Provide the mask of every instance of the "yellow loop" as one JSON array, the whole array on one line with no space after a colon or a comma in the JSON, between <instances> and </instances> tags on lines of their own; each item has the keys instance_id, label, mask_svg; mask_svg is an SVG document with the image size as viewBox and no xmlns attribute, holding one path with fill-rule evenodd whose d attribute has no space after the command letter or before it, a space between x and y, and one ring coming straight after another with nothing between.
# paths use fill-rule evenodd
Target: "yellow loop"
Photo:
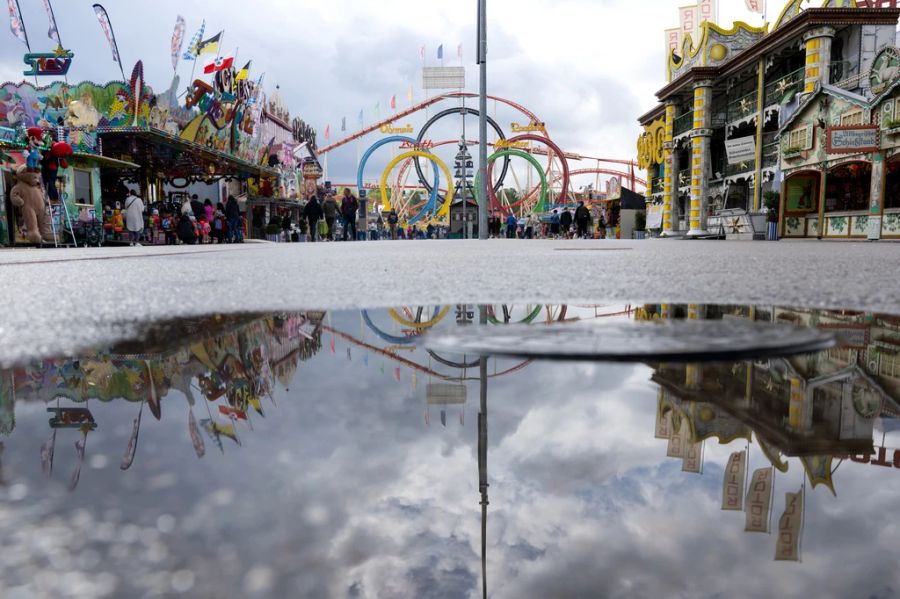
<instances>
[{"instance_id":1,"label":"yellow loop","mask_svg":"<svg viewBox=\"0 0 900 599\"><path fill-rule=\"evenodd\" d=\"M423 322L416 322L403 317L393 308L389 309L389 314L395 321L404 326L416 329L425 329L433 327L443 319L449 311L450 307L449 305L443 307L437 315L433 319Z\"/></svg>"},{"instance_id":2,"label":"yellow loop","mask_svg":"<svg viewBox=\"0 0 900 599\"><path fill-rule=\"evenodd\" d=\"M453 199L454 189L453 181L451 173L446 164L433 154L429 152L420 150L412 150L401 154L394 158L387 166L383 174L380 187L381 196L384 212L391 211L391 205L388 199L387 186L387 181L390 174L394 167L400 162L406 159L414 157L422 157L430 160L442 170L448 182L448 191L445 201L440 209L435 216L438 218L449 214L449 209Z\"/></svg>"}]
</instances>

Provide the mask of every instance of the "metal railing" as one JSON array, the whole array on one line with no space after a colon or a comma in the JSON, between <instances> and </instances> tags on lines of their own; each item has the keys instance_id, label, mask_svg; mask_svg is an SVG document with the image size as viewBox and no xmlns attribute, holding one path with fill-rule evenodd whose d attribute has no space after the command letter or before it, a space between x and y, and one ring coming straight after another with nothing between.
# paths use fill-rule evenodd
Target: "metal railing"
<instances>
[{"instance_id":1,"label":"metal railing","mask_svg":"<svg viewBox=\"0 0 900 599\"><path fill-rule=\"evenodd\" d=\"M692 129L693 127L694 111L689 111L675 118L673 122L673 135L678 136Z\"/></svg>"},{"instance_id":2,"label":"metal railing","mask_svg":"<svg viewBox=\"0 0 900 599\"><path fill-rule=\"evenodd\" d=\"M751 116L757 112L757 92L755 91L729 102L727 112L727 118L728 122L732 122L746 118Z\"/></svg>"},{"instance_id":3,"label":"metal railing","mask_svg":"<svg viewBox=\"0 0 900 599\"><path fill-rule=\"evenodd\" d=\"M805 69L801 68L781 77L765 86L764 106L771 106L775 104L780 104L790 93L798 93L803 89L804 83Z\"/></svg>"},{"instance_id":4,"label":"metal railing","mask_svg":"<svg viewBox=\"0 0 900 599\"><path fill-rule=\"evenodd\" d=\"M725 172L726 176L732 176L754 172L756 168L755 164L755 160L748 160L740 163L728 164L725 168Z\"/></svg>"},{"instance_id":5,"label":"metal railing","mask_svg":"<svg viewBox=\"0 0 900 599\"><path fill-rule=\"evenodd\" d=\"M844 89L851 89L859 86L858 67L854 68L854 64L849 61L836 61L829 64L829 82L834 85L841 84Z\"/></svg>"}]
</instances>

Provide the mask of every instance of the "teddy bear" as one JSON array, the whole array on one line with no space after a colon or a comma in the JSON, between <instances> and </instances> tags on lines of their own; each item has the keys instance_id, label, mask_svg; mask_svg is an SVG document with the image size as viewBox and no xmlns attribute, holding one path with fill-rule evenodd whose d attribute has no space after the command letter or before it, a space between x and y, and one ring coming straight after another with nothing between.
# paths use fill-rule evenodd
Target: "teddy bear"
<instances>
[{"instance_id":1,"label":"teddy bear","mask_svg":"<svg viewBox=\"0 0 900 599\"><path fill-rule=\"evenodd\" d=\"M45 207L43 190L40 183L40 173L31 171L25 164L17 168L16 177L17 181L9 193L12 204L20 210L27 230L26 236L29 241L36 244L40 244L44 241L53 241L49 218L46 212Z\"/></svg>"}]
</instances>

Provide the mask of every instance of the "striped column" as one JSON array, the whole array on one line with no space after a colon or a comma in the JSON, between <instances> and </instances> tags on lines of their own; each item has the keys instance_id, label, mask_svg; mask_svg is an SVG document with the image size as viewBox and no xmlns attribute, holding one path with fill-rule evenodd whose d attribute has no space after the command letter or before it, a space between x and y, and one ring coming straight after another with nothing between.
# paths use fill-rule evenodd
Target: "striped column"
<instances>
[{"instance_id":1,"label":"striped column","mask_svg":"<svg viewBox=\"0 0 900 599\"><path fill-rule=\"evenodd\" d=\"M702 372L701 365L696 363L687 363L685 370L685 384L688 388L695 389L699 387L702 381ZM687 309L687 318L690 320L697 320L705 318L705 307L699 304L688 304Z\"/></svg>"},{"instance_id":2,"label":"striped column","mask_svg":"<svg viewBox=\"0 0 900 599\"><path fill-rule=\"evenodd\" d=\"M710 150L710 140L712 133L710 126L711 120L710 108L712 97L712 81L699 81L694 84L694 115L693 130L691 134L691 198L689 214L690 224L689 236L706 235L706 212Z\"/></svg>"},{"instance_id":3,"label":"striped column","mask_svg":"<svg viewBox=\"0 0 900 599\"><path fill-rule=\"evenodd\" d=\"M814 91L817 83L829 84L830 59L832 40L836 31L830 27L820 27L808 31L804 36L806 57L805 58L804 93L810 93Z\"/></svg>"},{"instance_id":4,"label":"striped column","mask_svg":"<svg viewBox=\"0 0 900 599\"><path fill-rule=\"evenodd\" d=\"M670 103L666 105L665 120L665 130L663 147L664 157L663 202L663 224L661 236L668 236L677 230L677 223L673 226L673 209L677 202L677 171L678 167L673 139L673 132L675 113L675 105Z\"/></svg>"}]
</instances>

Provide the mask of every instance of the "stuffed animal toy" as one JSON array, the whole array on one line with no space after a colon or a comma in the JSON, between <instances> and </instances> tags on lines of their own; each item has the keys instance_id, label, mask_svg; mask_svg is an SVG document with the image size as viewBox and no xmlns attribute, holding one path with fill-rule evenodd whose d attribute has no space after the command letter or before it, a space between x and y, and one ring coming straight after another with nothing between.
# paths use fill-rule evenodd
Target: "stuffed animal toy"
<instances>
[{"instance_id":1,"label":"stuffed animal toy","mask_svg":"<svg viewBox=\"0 0 900 599\"><path fill-rule=\"evenodd\" d=\"M44 241L51 242L53 238L49 218L46 212L43 192L40 181L40 174L31 170L25 165L21 165L17 170L16 177L17 181L9 193L12 204L20 210L26 227L26 237L31 243L40 244Z\"/></svg>"},{"instance_id":2,"label":"stuffed animal toy","mask_svg":"<svg viewBox=\"0 0 900 599\"><path fill-rule=\"evenodd\" d=\"M52 144L41 163L41 176L46 187L50 199L57 202L59 198L56 182L58 177L58 168L65 169L69 167L66 158L72 155L73 151L70 145L65 142L57 142Z\"/></svg>"},{"instance_id":3,"label":"stuffed animal toy","mask_svg":"<svg viewBox=\"0 0 900 599\"><path fill-rule=\"evenodd\" d=\"M27 143L26 166L33 172L39 171L42 158L41 150L44 145L44 136L43 129L39 127L31 127L26 130L28 143Z\"/></svg>"}]
</instances>

